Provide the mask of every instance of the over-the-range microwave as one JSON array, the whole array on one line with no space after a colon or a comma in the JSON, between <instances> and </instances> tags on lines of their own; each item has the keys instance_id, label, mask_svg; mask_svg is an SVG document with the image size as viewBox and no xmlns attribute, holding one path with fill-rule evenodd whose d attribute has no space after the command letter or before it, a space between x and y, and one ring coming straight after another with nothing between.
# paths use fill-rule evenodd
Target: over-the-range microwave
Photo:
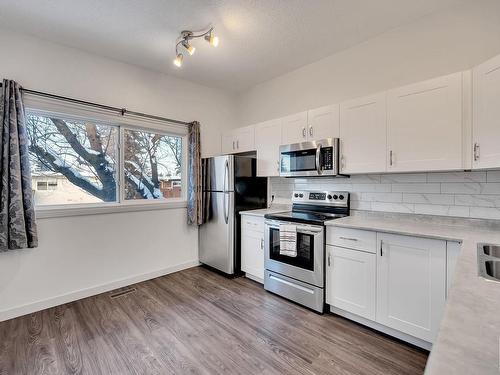
<instances>
[{"instance_id":1,"label":"over-the-range microwave","mask_svg":"<svg viewBox=\"0 0 500 375\"><path fill-rule=\"evenodd\" d=\"M280 176L287 177L300 177L323 176L334 176L338 175L339 171L338 161L339 157L339 138L328 138L322 140L306 142L280 146Z\"/></svg>"}]
</instances>

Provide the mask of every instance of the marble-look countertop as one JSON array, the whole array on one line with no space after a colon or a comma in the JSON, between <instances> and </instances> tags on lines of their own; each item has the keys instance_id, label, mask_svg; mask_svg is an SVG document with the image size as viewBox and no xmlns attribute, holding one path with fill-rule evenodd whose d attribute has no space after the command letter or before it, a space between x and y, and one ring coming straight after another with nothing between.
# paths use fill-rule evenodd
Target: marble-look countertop
<instances>
[{"instance_id":1,"label":"marble-look countertop","mask_svg":"<svg viewBox=\"0 0 500 375\"><path fill-rule=\"evenodd\" d=\"M488 220L450 218L421 215L391 214L366 212L328 222L327 225L425 237L463 242L457 262L443 317L437 339L433 346L426 368L425 374L468 374L499 374L500 358L500 283L484 279L478 276L477 254L477 244L482 242L500 244L500 221Z\"/></svg>"},{"instance_id":2,"label":"marble-look countertop","mask_svg":"<svg viewBox=\"0 0 500 375\"><path fill-rule=\"evenodd\" d=\"M291 206L287 205L272 205L271 207L267 208L244 211L240 211L240 215L248 215L262 217L266 214L270 214L289 211L291 210Z\"/></svg>"}]
</instances>

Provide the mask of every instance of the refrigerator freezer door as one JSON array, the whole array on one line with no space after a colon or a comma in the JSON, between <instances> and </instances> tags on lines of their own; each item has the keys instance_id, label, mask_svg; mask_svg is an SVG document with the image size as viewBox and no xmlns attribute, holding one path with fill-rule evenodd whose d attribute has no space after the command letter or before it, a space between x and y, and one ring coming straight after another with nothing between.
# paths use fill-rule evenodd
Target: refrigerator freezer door
<instances>
[{"instance_id":1,"label":"refrigerator freezer door","mask_svg":"<svg viewBox=\"0 0 500 375\"><path fill-rule=\"evenodd\" d=\"M234 248L235 244L234 231L235 222L234 209L234 192L211 192L212 216L210 220L199 227L199 254L200 262L219 270L227 274L233 274L235 271L235 253Z\"/></svg>"},{"instance_id":2,"label":"refrigerator freezer door","mask_svg":"<svg viewBox=\"0 0 500 375\"><path fill-rule=\"evenodd\" d=\"M203 179L203 191L233 191L234 183L234 155L227 155L225 156L220 156L202 159Z\"/></svg>"}]
</instances>

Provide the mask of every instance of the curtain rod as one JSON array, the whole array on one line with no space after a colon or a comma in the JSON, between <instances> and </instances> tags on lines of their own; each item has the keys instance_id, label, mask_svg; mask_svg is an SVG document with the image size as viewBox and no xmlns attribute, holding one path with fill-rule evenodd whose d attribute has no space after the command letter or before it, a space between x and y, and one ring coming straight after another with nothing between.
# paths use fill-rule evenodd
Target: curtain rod
<instances>
[{"instance_id":1,"label":"curtain rod","mask_svg":"<svg viewBox=\"0 0 500 375\"><path fill-rule=\"evenodd\" d=\"M159 116L151 115L139 112L130 111L125 108L120 108L77 99L57 95L29 89L21 88L22 92L38 96L49 98L56 99L73 103L78 104L86 105L119 113L123 116L126 114L162 121L183 125L188 125L192 123L188 122L182 121ZM0 87L2 87L4 83L0 82Z\"/></svg>"}]
</instances>

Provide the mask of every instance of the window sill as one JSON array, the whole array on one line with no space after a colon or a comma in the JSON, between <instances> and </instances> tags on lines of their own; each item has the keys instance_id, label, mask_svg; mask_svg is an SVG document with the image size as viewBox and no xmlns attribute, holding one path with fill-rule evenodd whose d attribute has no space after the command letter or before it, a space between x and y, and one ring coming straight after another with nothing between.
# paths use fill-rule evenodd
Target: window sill
<instances>
[{"instance_id":1,"label":"window sill","mask_svg":"<svg viewBox=\"0 0 500 375\"><path fill-rule=\"evenodd\" d=\"M134 202L118 204L113 203L90 206L80 206L76 205L70 206L65 206L39 207L35 209L37 219L41 219L61 217L108 214L130 212L161 210L184 208L187 208L187 202L182 200L173 200L166 202Z\"/></svg>"}]
</instances>

